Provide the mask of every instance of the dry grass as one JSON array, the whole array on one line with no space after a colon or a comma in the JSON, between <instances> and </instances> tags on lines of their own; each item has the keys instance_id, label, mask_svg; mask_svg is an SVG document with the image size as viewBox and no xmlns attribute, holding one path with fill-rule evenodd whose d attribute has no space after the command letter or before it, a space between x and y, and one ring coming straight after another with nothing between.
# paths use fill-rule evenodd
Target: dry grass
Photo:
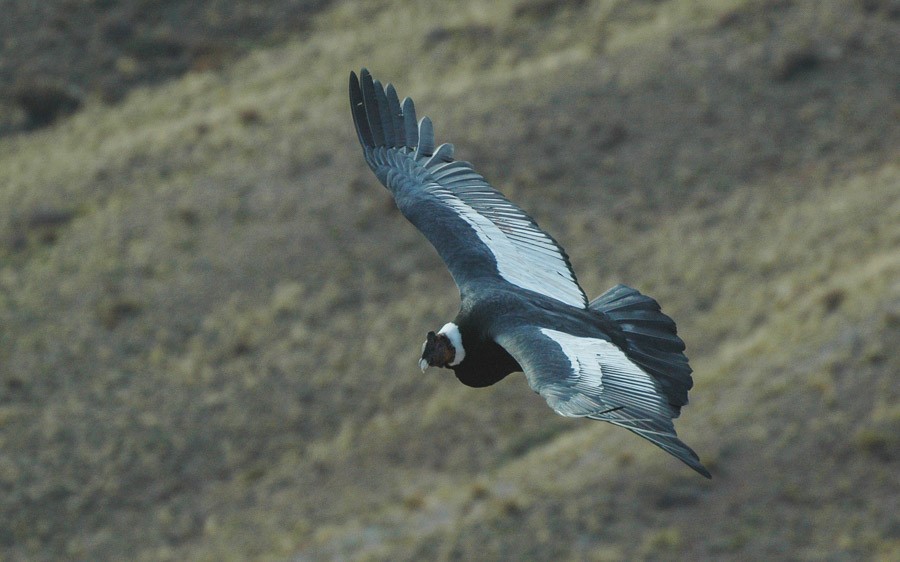
<instances>
[{"instance_id":1,"label":"dry grass","mask_svg":"<svg viewBox=\"0 0 900 562\"><path fill-rule=\"evenodd\" d=\"M896 20L876 3L671 1L549 2L513 0L491 4L456 2L429 9L388 1L366 7L339 1L321 14L309 39L257 50L223 71L195 73L158 87L135 90L116 108L91 103L53 128L0 140L0 424L0 555L5 559L580 559L897 557L898 389L900 325L900 154ZM590 296L622 281L656 296L677 320L695 369L696 386L678 427L716 476L706 483L651 446L611 426L557 418L518 376L486 390L464 389L448 373L419 375L414 364L423 333L455 315L456 292L446 270L418 233L400 217L359 156L345 100L346 73L362 64L393 83L436 121L437 132L564 243Z\"/></svg>"}]
</instances>

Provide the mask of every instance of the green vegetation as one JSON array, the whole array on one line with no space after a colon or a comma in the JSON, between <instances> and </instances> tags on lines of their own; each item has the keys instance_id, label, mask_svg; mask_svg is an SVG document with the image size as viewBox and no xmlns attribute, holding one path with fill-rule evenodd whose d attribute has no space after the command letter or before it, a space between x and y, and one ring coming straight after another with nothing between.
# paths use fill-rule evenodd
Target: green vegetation
<instances>
[{"instance_id":1,"label":"green vegetation","mask_svg":"<svg viewBox=\"0 0 900 562\"><path fill-rule=\"evenodd\" d=\"M37 131L0 138L0 486L0 558L14 560L86 559L184 560L431 559L895 559L899 558L900 372L900 104L900 21L891 2L844 0L651 0L450 2L428 6L387 0L373 4L334 1L317 14L305 36L279 44L270 38L234 64L132 91L115 107L88 97L74 115ZM416 100L419 113L434 118L438 140L448 142L564 244L590 297L621 281L656 297L680 325L697 383L677 428L715 475L709 483L639 438L609 425L557 418L517 375L483 391L462 387L449 371L420 374L415 364L424 334L455 315L458 295L445 268L421 236L397 212L360 157L346 101L347 74L363 65Z\"/></svg>"}]
</instances>

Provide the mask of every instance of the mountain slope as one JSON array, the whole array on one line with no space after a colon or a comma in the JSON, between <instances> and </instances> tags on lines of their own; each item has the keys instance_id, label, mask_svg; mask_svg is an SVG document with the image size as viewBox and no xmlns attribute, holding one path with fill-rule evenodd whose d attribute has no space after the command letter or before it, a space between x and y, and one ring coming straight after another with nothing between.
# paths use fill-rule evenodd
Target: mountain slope
<instances>
[{"instance_id":1,"label":"mountain slope","mask_svg":"<svg viewBox=\"0 0 900 562\"><path fill-rule=\"evenodd\" d=\"M896 557L897 549L897 342L900 330L900 189L898 111L897 19L888 2L671 2L457 3L429 10L389 2L367 11L340 1L319 15L309 39L259 50L222 72L196 73L152 89L135 90L116 108L92 104L50 129L0 140L0 486L0 555L5 559L389 559L551 557L598 559L710 556L740 558ZM364 166L353 132L346 100L346 74L365 64L435 120L437 134L563 243L590 297L621 281L654 296L677 321L696 372L696 386L677 428L715 474L705 483L632 435L612 427L559 418L516 375L485 391L464 388L448 373L421 375L414 366L424 333L454 316L458 297L445 268Z\"/></svg>"}]
</instances>

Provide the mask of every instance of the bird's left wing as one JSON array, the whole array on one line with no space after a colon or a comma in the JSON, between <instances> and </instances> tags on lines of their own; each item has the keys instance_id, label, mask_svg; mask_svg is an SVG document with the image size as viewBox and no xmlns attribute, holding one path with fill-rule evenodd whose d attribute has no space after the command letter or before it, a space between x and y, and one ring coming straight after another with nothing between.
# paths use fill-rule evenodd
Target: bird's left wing
<instances>
[{"instance_id":1,"label":"bird's left wing","mask_svg":"<svg viewBox=\"0 0 900 562\"><path fill-rule=\"evenodd\" d=\"M401 103L392 84L384 87L363 68L358 79L355 73L350 74L350 102L356 130L367 162L379 179L392 193L398 208L428 239L443 259L461 292L465 292L468 284L476 280L511 284L549 297L578 308L586 308L587 301L563 249L525 213L488 184L467 162L453 160L453 145L445 144L435 148L432 122L426 117L417 123L414 104L408 97Z\"/></svg>"},{"instance_id":2,"label":"bird's left wing","mask_svg":"<svg viewBox=\"0 0 900 562\"><path fill-rule=\"evenodd\" d=\"M633 361L615 344L604 339L577 336L545 327L519 326L504 331L494 338L521 366L532 389L543 396L554 411L566 417L584 417L605 421L630 430L660 447L706 477L711 477L694 451L678 438L672 420L678 416L679 407L669 402L678 402L667 396L665 388Z\"/></svg>"}]
</instances>

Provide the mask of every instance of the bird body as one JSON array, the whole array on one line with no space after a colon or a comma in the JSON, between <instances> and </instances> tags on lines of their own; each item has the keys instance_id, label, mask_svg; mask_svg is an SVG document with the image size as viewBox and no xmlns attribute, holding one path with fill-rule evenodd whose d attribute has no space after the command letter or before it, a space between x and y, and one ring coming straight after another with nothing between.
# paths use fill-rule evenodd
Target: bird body
<instances>
[{"instance_id":1,"label":"bird body","mask_svg":"<svg viewBox=\"0 0 900 562\"><path fill-rule=\"evenodd\" d=\"M429 240L448 267L460 291L460 309L455 319L436 332L429 332L419 361L423 371L430 365L452 369L461 382L472 387L487 387L520 370L531 385L559 415L603 420L630 430L669 452L705 477L711 477L692 450L677 437L672 420L678 416L693 382L682 340L677 336L675 324L652 299L625 285L617 285L590 303L578 283L566 253L534 220L487 183L468 162L454 160L452 144L435 147L432 123L427 117L417 122L414 104L408 97L401 103L392 85L384 87L363 68L359 78L350 73L350 100L354 123L367 162L377 177L391 192L399 209Z\"/></svg>"}]
</instances>

